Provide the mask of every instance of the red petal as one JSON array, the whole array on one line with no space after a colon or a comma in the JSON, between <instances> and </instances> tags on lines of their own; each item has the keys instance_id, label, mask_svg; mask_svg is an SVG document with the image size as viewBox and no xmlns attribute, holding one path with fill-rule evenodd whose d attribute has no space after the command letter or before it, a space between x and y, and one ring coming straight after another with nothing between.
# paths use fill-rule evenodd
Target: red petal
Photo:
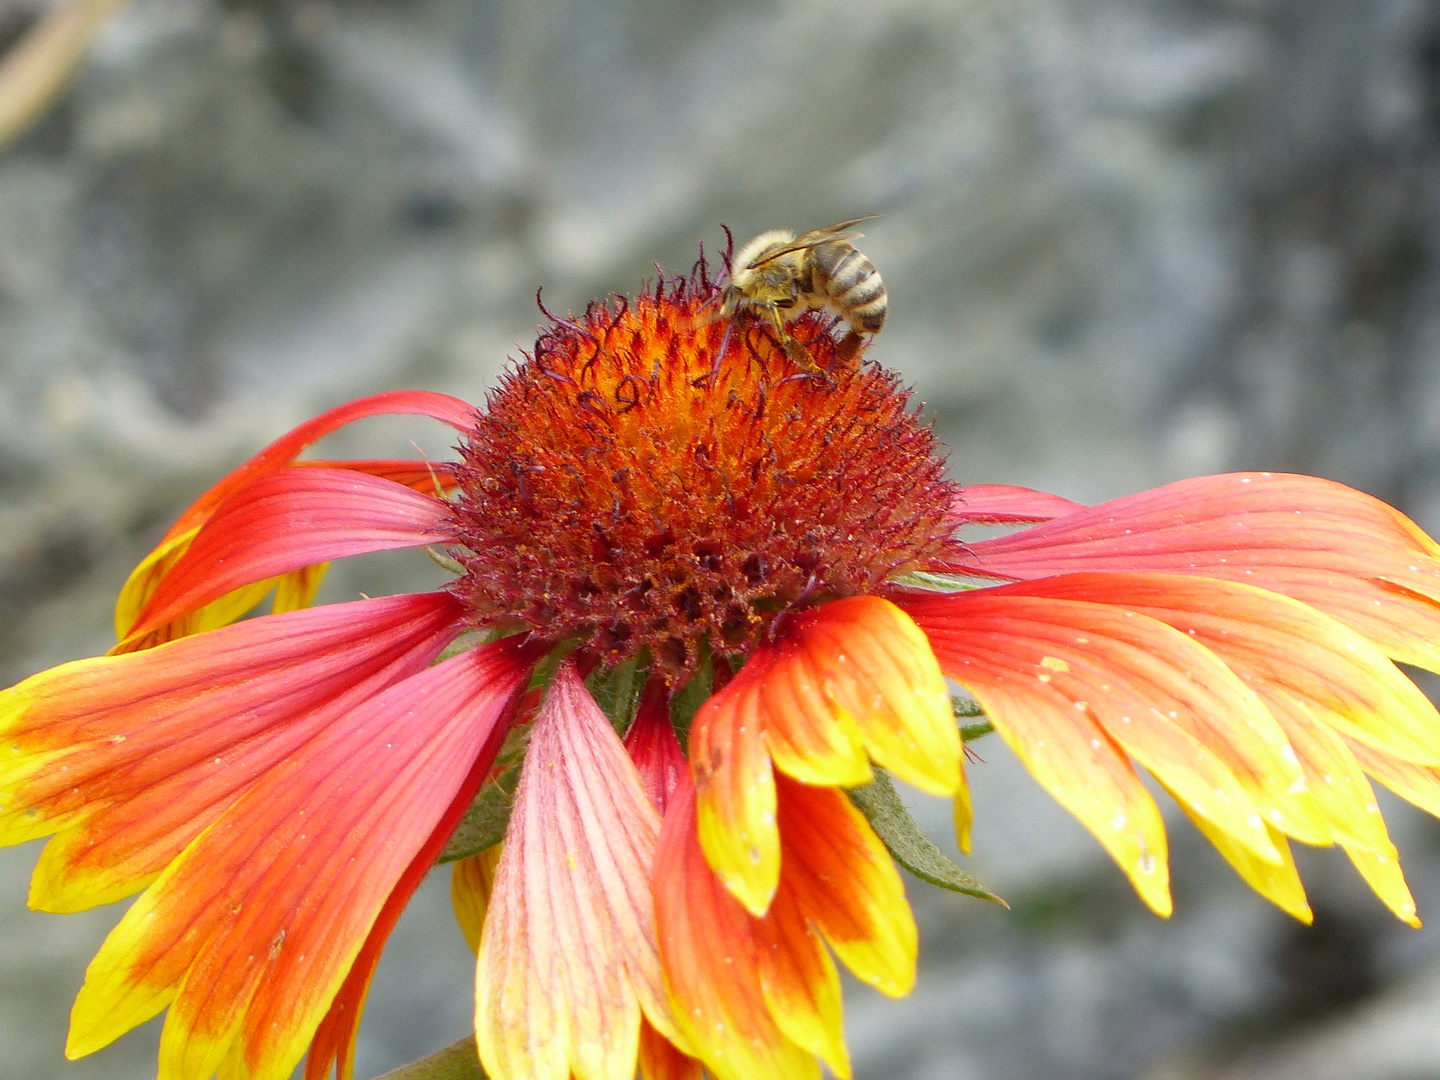
<instances>
[{"instance_id":1,"label":"red petal","mask_svg":"<svg viewBox=\"0 0 1440 1080\"><path fill-rule=\"evenodd\" d=\"M425 391L394 391L368 396L336 407L309 420L277 439L206 491L178 519L162 539L167 540L204 522L212 510L232 494L263 473L289 464L308 446L341 427L360 419L382 415L418 415L431 417L463 433L473 425L476 411L473 406L453 396Z\"/></svg>"},{"instance_id":2,"label":"red petal","mask_svg":"<svg viewBox=\"0 0 1440 1080\"><path fill-rule=\"evenodd\" d=\"M74 1009L69 1054L90 1053L173 1000L161 1039L161 1069L207 1077L233 1052L243 1068L266 1077L288 1076L340 989L387 900L464 789L498 724L508 717L528 675L528 663L511 639L474 649L394 685L341 717L265 776L188 848L133 905L93 960Z\"/></svg>"},{"instance_id":3,"label":"red petal","mask_svg":"<svg viewBox=\"0 0 1440 1080\"><path fill-rule=\"evenodd\" d=\"M184 553L190 538L221 502L265 472L287 466L309 445L343 425L365 417L389 414L429 415L463 432L469 428L475 415L473 407L451 396L421 391L399 391L366 397L330 410L287 433L217 483L183 512L151 553L139 565L126 582L117 601L115 617L117 637L124 639L170 565ZM423 492L434 492L437 482L446 491L455 483L452 468L446 464L427 468L422 476L415 471L425 463L373 461L340 462L338 466L392 479Z\"/></svg>"},{"instance_id":4,"label":"red petal","mask_svg":"<svg viewBox=\"0 0 1440 1080\"><path fill-rule=\"evenodd\" d=\"M390 480L422 493L440 495L452 491L459 483L454 463L418 461L404 459L382 459L336 460L307 459L291 463L293 467L345 469Z\"/></svg>"},{"instance_id":5,"label":"red petal","mask_svg":"<svg viewBox=\"0 0 1440 1080\"><path fill-rule=\"evenodd\" d=\"M338 1080L352 1080L355 1044L365 1000L385 943L412 895L426 876L469 806L492 765L503 739L492 736L445 814L388 897L347 976L312 1040L306 1063L303 1080L326 1080L333 1062Z\"/></svg>"},{"instance_id":6,"label":"red petal","mask_svg":"<svg viewBox=\"0 0 1440 1080\"><path fill-rule=\"evenodd\" d=\"M625 738L625 746L641 777L646 794L662 816L685 764L685 758L671 722L668 704L668 691L662 679L652 677L647 684L635 720Z\"/></svg>"},{"instance_id":7,"label":"red petal","mask_svg":"<svg viewBox=\"0 0 1440 1080\"><path fill-rule=\"evenodd\" d=\"M9 844L66 828L43 853L32 890L32 903L45 910L76 910L122 897L140 888L260 775L343 710L425 666L457 632L458 603L444 593L369 600L257 619L138 654L78 661L37 675L0 695L0 723L11 760L0 774L4 814L0 819L0 839Z\"/></svg>"},{"instance_id":8,"label":"red petal","mask_svg":"<svg viewBox=\"0 0 1440 1080\"><path fill-rule=\"evenodd\" d=\"M1085 509L1084 505L1055 495L1021 487L993 484L965 485L951 504L949 516L956 527L971 524L1004 524L1048 521Z\"/></svg>"},{"instance_id":9,"label":"red petal","mask_svg":"<svg viewBox=\"0 0 1440 1080\"><path fill-rule=\"evenodd\" d=\"M1340 484L1305 476L1252 472L1187 480L1119 499L1005 536L958 547L950 570L1005 579L1033 579L1086 570L1120 572L1159 571L1235 580L1288 595L1330 614L1381 645L1394 658L1440 671L1440 548L1410 520L1382 502Z\"/></svg>"},{"instance_id":10,"label":"red petal","mask_svg":"<svg viewBox=\"0 0 1440 1080\"><path fill-rule=\"evenodd\" d=\"M641 1011L663 1031L672 1031L656 951L650 872L660 821L621 742L579 678L572 661L564 663L554 679L533 727L487 914L477 970L476 1030L482 1063L493 1080L619 1080L633 1080L636 1069Z\"/></svg>"},{"instance_id":11,"label":"red petal","mask_svg":"<svg viewBox=\"0 0 1440 1080\"><path fill-rule=\"evenodd\" d=\"M442 501L389 481L343 469L278 469L264 475L219 506L150 598L129 636L137 636L156 629L240 587L335 558L368 552L446 542L450 539L448 506Z\"/></svg>"}]
</instances>

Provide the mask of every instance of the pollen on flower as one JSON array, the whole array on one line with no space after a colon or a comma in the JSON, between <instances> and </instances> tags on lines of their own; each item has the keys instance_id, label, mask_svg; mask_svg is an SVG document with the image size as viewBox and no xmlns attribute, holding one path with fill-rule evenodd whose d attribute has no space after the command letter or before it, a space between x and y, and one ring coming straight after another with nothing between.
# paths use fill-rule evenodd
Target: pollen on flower
<instances>
[{"instance_id":1,"label":"pollen on flower","mask_svg":"<svg viewBox=\"0 0 1440 1080\"><path fill-rule=\"evenodd\" d=\"M591 305L576 321L559 320L503 379L461 446L460 494L454 508L462 574L453 586L479 626L523 628L555 641L570 640L606 665L644 654L672 679L688 676L707 652L718 658L747 654L781 615L795 606L857 595L940 556L953 527L945 516L957 489L945 480L939 446L890 372L841 358L830 318L814 312L789 328L816 369L806 372L761 326L719 319L718 294L701 263L693 277L664 282L638 299Z\"/></svg>"}]
</instances>

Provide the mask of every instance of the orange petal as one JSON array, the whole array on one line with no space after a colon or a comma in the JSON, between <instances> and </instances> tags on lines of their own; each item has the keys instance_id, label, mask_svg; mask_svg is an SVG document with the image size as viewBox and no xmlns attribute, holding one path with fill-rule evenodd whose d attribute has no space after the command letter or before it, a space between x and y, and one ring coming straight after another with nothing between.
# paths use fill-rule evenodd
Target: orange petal
<instances>
[{"instance_id":1,"label":"orange petal","mask_svg":"<svg viewBox=\"0 0 1440 1080\"><path fill-rule=\"evenodd\" d=\"M639 1049L639 1073L641 1080L703 1080L703 1068L700 1061L683 1053L646 1021L642 1019Z\"/></svg>"},{"instance_id":2,"label":"orange petal","mask_svg":"<svg viewBox=\"0 0 1440 1080\"><path fill-rule=\"evenodd\" d=\"M961 744L948 689L925 635L901 609L876 596L857 596L828 603L797 615L785 629L781 646L794 648L795 668L804 660L814 689L793 694L793 705L766 697L765 735L778 768L807 783L851 786L870 782L868 764L860 776L813 776L804 762L795 762L778 752L782 731L805 752L799 730L817 731L841 721L852 721L862 734L870 758L903 780L933 794L953 795L964 781L960 770Z\"/></svg>"},{"instance_id":3,"label":"orange petal","mask_svg":"<svg viewBox=\"0 0 1440 1080\"><path fill-rule=\"evenodd\" d=\"M698 800L698 837L706 858L727 887L752 913L761 914L767 910L780 876L780 846L775 815L775 782L770 756L765 746L763 724L768 656L762 647L723 690L711 696L696 713L689 736L690 758Z\"/></svg>"},{"instance_id":4,"label":"orange petal","mask_svg":"<svg viewBox=\"0 0 1440 1080\"><path fill-rule=\"evenodd\" d=\"M840 1080L850 1080L851 1068L844 1036L839 975L827 950L791 891L781 888L764 919L755 920L751 927L757 947L757 970L762 996L772 1018L786 1037L812 1054L818 1055Z\"/></svg>"},{"instance_id":5,"label":"orange petal","mask_svg":"<svg viewBox=\"0 0 1440 1080\"><path fill-rule=\"evenodd\" d=\"M1157 571L1239 581L1290 596L1329 614L1379 644L1390 657L1440 671L1440 547L1404 515L1368 495L1326 480L1289 474L1245 473L1186 480L1095 506L1006 536L955 546L949 570L993 577L1030 580L1086 570L1120 572Z\"/></svg>"},{"instance_id":6,"label":"orange petal","mask_svg":"<svg viewBox=\"0 0 1440 1080\"><path fill-rule=\"evenodd\" d=\"M1269 840L1260 811L1231 769L1243 770L1247 762L1235 749L1246 735L1273 728L1280 743L1265 766L1303 789L1298 761L1279 752L1289 747L1259 700L1207 649L1160 621L1102 604L1025 595L1027 588L1042 591L1048 583L1025 584L922 599L906 604L934 641L943 632L956 665L949 673L979 694L971 679L992 679L1001 670L1025 683L1051 687L1070 703L1070 714L1090 713L1108 735L1195 809L1264 859L1281 859ZM1256 739L1246 748L1258 754L1271 741ZM991 712L991 719L1001 728L1010 718Z\"/></svg>"},{"instance_id":7,"label":"orange petal","mask_svg":"<svg viewBox=\"0 0 1440 1080\"><path fill-rule=\"evenodd\" d=\"M341 469L291 469L271 470L219 506L156 589L129 632L131 639L159 628L239 588L346 555L444 542L450 535L446 503L387 480Z\"/></svg>"},{"instance_id":8,"label":"orange petal","mask_svg":"<svg viewBox=\"0 0 1440 1080\"><path fill-rule=\"evenodd\" d=\"M0 748L6 761L0 768L0 842L12 843L63 830L43 853L32 888L32 904L45 910L72 911L113 900L140 889L260 776L349 708L421 669L456 635L459 604L444 593L376 599L257 619L138 654L82 660L34 676L0 694Z\"/></svg>"},{"instance_id":9,"label":"orange petal","mask_svg":"<svg viewBox=\"0 0 1440 1080\"><path fill-rule=\"evenodd\" d=\"M783 873L777 900L785 895L818 929L856 976L892 997L907 994L914 987L919 935L897 870L876 834L843 792L800 784L783 777L777 778Z\"/></svg>"},{"instance_id":10,"label":"orange petal","mask_svg":"<svg viewBox=\"0 0 1440 1080\"><path fill-rule=\"evenodd\" d=\"M476 1030L482 1064L495 1080L630 1080L636 1072L641 1011L663 1031L673 1031L660 974L649 880L660 819L618 737L568 660L555 676L532 730L486 920L477 973Z\"/></svg>"},{"instance_id":11,"label":"orange petal","mask_svg":"<svg viewBox=\"0 0 1440 1080\"><path fill-rule=\"evenodd\" d=\"M498 726L508 720L530 665L511 639L471 650L395 684L341 716L265 775L177 858L127 912L93 960L75 1004L67 1053L77 1057L99 1048L170 1004L161 1039L161 1073L207 1077L233 1053L236 1068L258 1080L284 1080L300 1059L395 889L462 793L488 763L480 760Z\"/></svg>"},{"instance_id":12,"label":"orange petal","mask_svg":"<svg viewBox=\"0 0 1440 1080\"><path fill-rule=\"evenodd\" d=\"M698 839L695 791L687 771L673 793L657 846L653 884L660 952L683 1050L701 1059L716 1080L820 1080L817 1059L786 1036L771 1015L759 983L759 948L752 918L712 870Z\"/></svg>"},{"instance_id":13,"label":"orange petal","mask_svg":"<svg viewBox=\"0 0 1440 1080\"><path fill-rule=\"evenodd\" d=\"M1053 681L1057 664L1045 664L1051 641L1029 641L1031 656L1017 655L1029 627L1003 618L985 618L981 610L952 612L946 598L905 599L905 605L926 633L944 670L972 692L1003 738L1045 789L1086 826L1127 874L1143 900L1160 915L1170 914L1166 838L1159 811L1123 752L1088 707L1076 708L1076 702L1091 695L1076 696Z\"/></svg>"}]
</instances>

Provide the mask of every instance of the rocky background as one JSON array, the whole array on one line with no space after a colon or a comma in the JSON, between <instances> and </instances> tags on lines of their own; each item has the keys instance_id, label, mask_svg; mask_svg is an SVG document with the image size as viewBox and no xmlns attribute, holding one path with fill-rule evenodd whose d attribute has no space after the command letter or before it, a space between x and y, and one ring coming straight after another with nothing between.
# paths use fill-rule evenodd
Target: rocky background
<instances>
[{"instance_id":1,"label":"rocky background","mask_svg":"<svg viewBox=\"0 0 1440 1080\"><path fill-rule=\"evenodd\" d=\"M478 400L505 359L534 338L536 287L556 311L690 265L697 250L781 224L801 229L877 211L863 245L889 283L893 315L871 356L903 371L936 415L959 479L1032 484L1089 502L1192 474L1249 466L1317 472L1375 492L1440 531L1440 4L1418 0L410 0L134 0L105 23L75 86L41 124L0 156L0 673L7 681L110 644L110 602L128 570L190 496L274 435L325 406L385 387L433 387ZM1012 912L914 887L924 949L920 989L899 1004L852 987L846 1009L861 1080L1420 1080L1440 1077L1440 937L1395 924L1339 855L1319 851L1303 861L1318 919L1303 929L1249 893L1186 824L1173 829L1177 914L1166 923L1149 915L1096 845L989 739L973 772L979 820L971 869L1010 899ZM116 910L54 918L24 912L33 847L0 852L0 1074L20 1080L130 1080L154 1075L156 1024L77 1064L61 1059L68 1005ZM393 936L362 1030L359 1075L372 1076L454 1040L469 1028L471 960L436 874ZM1387 806L1423 916L1440 920L1440 825ZM418 425L374 421L349 432L335 452L444 452L444 434ZM407 558L375 558L331 577L331 596L414 587L432 571ZM18 38L44 4L0 0L0 44ZM948 831L944 807L919 807L938 837Z\"/></svg>"}]
</instances>

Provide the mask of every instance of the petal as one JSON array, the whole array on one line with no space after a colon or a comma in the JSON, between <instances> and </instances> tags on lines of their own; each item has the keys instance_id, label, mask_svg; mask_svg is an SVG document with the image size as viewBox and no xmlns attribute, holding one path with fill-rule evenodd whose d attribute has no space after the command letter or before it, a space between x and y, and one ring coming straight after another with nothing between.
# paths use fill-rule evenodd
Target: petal
<instances>
[{"instance_id":1,"label":"petal","mask_svg":"<svg viewBox=\"0 0 1440 1080\"><path fill-rule=\"evenodd\" d=\"M1085 509L1084 505L1055 495L1022 487L993 484L975 484L963 486L950 507L949 516L954 525L1026 523L1048 521Z\"/></svg>"},{"instance_id":2,"label":"petal","mask_svg":"<svg viewBox=\"0 0 1440 1080\"><path fill-rule=\"evenodd\" d=\"M869 757L925 790L952 795L962 783L960 741L943 675L922 632L898 607L877 597L861 596L828 603L790 618L777 641L762 643L730 684L707 700L697 712L690 736L691 759L699 802L699 839L715 871L752 914L764 914L781 872L771 764L808 784L856 786L871 780Z\"/></svg>"},{"instance_id":3,"label":"petal","mask_svg":"<svg viewBox=\"0 0 1440 1080\"><path fill-rule=\"evenodd\" d=\"M304 609L312 604L324 579L329 563L321 563L315 565L307 566L279 577L273 607L274 613Z\"/></svg>"},{"instance_id":4,"label":"petal","mask_svg":"<svg viewBox=\"0 0 1440 1080\"><path fill-rule=\"evenodd\" d=\"M170 1003L161 1041L161 1075L167 1080L205 1080L231 1052L254 1080L287 1078L334 999L391 893L484 762L477 762L497 727L510 716L530 666L513 638L471 650L394 685L343 715L265 775L176 859L131 907L92 962L74 1008L68 1054L91 1053Z\"/></svg>"},{"instance_id":5,"label":"petal","mask_svg":"<svg viewBox=\"0 0 1440 1080\"><path fill-rule=\"evenodd\" d=\"M0 694L0 744L8 760L0 771L0 842L13 843L65 829L43 853L32 888L31 904L44 910L71 911L110 901L140 889L265 771L348 708L426 666L457 633L458 603L444 593L376 599L257 619L138 654L76 661L35 676Z\"/></svg>"},{"instance_id":6,"label":"petal","mask_svg":"<svg viewBox=\"0 0 1440 1080\"><path fill-rule=\"evenodd\" d=\"M690 757L698 799L698 837L706 857L727 888L755 915L767 910L780 877L780 845L776 822L774 774L764 738L763 723L768 656L763 645L724 689L708 698L697 712L689 735Z\"/></svg>"},{"instance_id":7,"label":"petal","mask_svg":"<svg viewBox=\"0 0 1440 1080\"><path fill-rule=\"evenodd\" d=\"M1170 914L1166 838L1159 812L1125 755L1089 707L1076 709L1077 695L1054 683L1056 663L1045 665L1051 642L1026 639L1030 626L968 606L956 610L947 602L960 597L905 599L906 607L927 635L944 670L968 687L1007 743L1042 785L1091 831L1129 877L1144 901L1161 916ZM1040 657L1014 655L1027 644Z\"/></svg>"},{"instance_id":8,"label":"petal","mask_svg":"<svg viewBox=\"0 0 1440 1080\"><path fill-rule=\"evenodd\" d=\"M430 416L464 433L472 425L476 410L456 397L424 391L397 391L365 397L327 411L283 435L210 488L179 517L159 543L130 576L120 594L116 610L116 637L124 639L165 573L167 560L172 563L183 553L193 535L222 501L263 473L289 464L308 446L342 426L368 416L405 414ZM411 464L406 462L406 470L386 468L399 462L348 462L345 466L392 479L422 491L434 491L434 484L418 484ZM439 466L434 471L444 488L448 466Z\"/></svg>"},{"instance_id":9,"label":"petal","mask_svg":"<svg viewBox=\"0 0 1440 1080\"><path fill-rule=\"evenodd\" d=\"M641 1010L661 1031L672 1031L656 949L650 873L660 821L621 742L579 678L573 663L567 661L556 675L533 727L486 919L477 972L476 1030L482 1064L495 1080L632 1080L636 1073Z\"/></svg>"},{"instance_id":10,"label":"petal","mask_svg":"<svg viewBox=\"0 0 1440 1080\"><path fill-rule=\"evenodd\" d=\"M1389 754L1419 763L1440 764L1440 714L1422 693L1370 641L1333 618L1288 597L1245 584L1167 574L1076 574L1027 585L1027 593L1110 603L1163 620L1208 647L1267 701L1282 699L1301 704L1317 720Z\"/></svg>"},{"instance_id":11,"label":"petal","mask_svg":"<svg viewBox=\"0 0 1440 1080\"><path fill-rule=\"evenodd\" d=\"M807 663L819 693L795 694L795 710L774 703L765 716L766 738L778 767L804 782L855 785L871 781L868 763L862 776L842 780L811 777L804 768L793 769L777 749L779 731L805 727L817 730L839 718L852 720L861 733L870 758L903 780L933 794L953 795L962 783L960 740L948 689L925 635L901 609L880 597L858 596L829 603L796 616L783 637Z\"/></svg>"},{"instance_id":12,"label":"petal","mask_svg":"<svg viewBox=\"0 0 1440 1080\"><path fill-rule=\"evenodd\" d=\"M950 570L1009 579L1033 579L1079 571L1161 571L1240 581L1294 597L1337 618L1380 645L1391 657L1439 671L1440 663L1440 548L1404 515L1376 499L1342 485L1313 477L1251 472L1187 480L1112 501L1016 533L955 548Z\"/></svg>"},{"instance_id":13,"label":"petal","mask_svg":"<svg viewBox=\"0 0 1440 1080\"><path fill-rule=\"evenodd\" d=\"M685 765L685 758L671 722L668 701L669 693L662 679L651 677L643 693L635 720L625 738L624 745L639 773L646 793L659 813L663 816L670 796Z\"/></svg>"},{"instance_id":14,"label":"petal","mask_svg":"<svg viewBox=\"0 0 1440 1080\"><path fill-rule=\"evenodd\" d=\"M909 993L915 982L919 935L896 866L863 816L841 791L799 784L781 776L778 785L783 874L777 901L784 894L820 931L855 976L894 998Z\"/></svg>"},{"instance_id":15,"label":"petal","mask_svg":"<svg viewBox=\"0 0 1440 1080\"><path fill-rule=\"evenodd\" d=\"M438 420L463 434L472 428L476 415L475 407L453 396L425 391L406 390L387 392L361 398L319 414L281 436L207 490L179 517L166 535L166 539L200 525L220 503L263 473L288 465L306 448L332 432L357 420L380 415L420 415Z\"/></svg>"},{"instance_id":16,"label":"petal","mask_svg":"<svg viewBox=\"0 0 1440 1080\"><path fill-rule=\"evenodd\" d=\"M1415 902L1400 867L1397 853L1393 850L1382 852L1347 845L1345 849L1352 862L1370 887L1399 919L1416 928L1422 926L1417 914Z\"/></svg>"},{"instance_id":17,"label":"petal","mask_svg":"<svg viewBox=\"0 0 1440 1080\"><path fill-rule=\"evenodd\" d=\"M1258 807L1234 774L1248 763L1237 747L1266 746L1266 739L1246 740L1246 735L1279 729L1256 697L1210 651L1158 620L1102 604L1026 595L1030 583L906 602L941 653L941 638L954 666L946 669L987 705L980 686L998 679L1016 688L1041 686L1057 691L1072 715L1089 714L1110 737L1190 805L1263 859L1280 860L1265 829L1260 810L1285 820L1279 806ZM1298 763L1276 749L1266 767L1303 787ZM999 729L1011 718L986 708Z\"/></svg>"},{"instance_id":18,"label":"petal","mask_svg":"<svg viewBox=\"0 0 1440 1080\"><path fill-rule=\"evenodd\" d=\"M683 1050L702 1059L715 1080L819 1080L820 1072L816 1058L786 1036L772 1017L759 983L759 950L753 920L712 869L698 841L695 790L687 770L673 794L657 845L653 883L660 952Z\"/></svg>"},{"instance_id":19,"label":"petal","mask_svg":"<svg viewBox=\"0 0 1440 1080\"><path fill-rule=\"evenodd\" d=\"M338 1080L352 1080L355 1048L363 1007L386 941L415 891L434 865L445 844L468 808L491 767L503 739L503 729L497 729L481 753L461 789L427 841L413 859L388 897L347 975L311 1041L304 1072L304 1080L326 1080L333 1063ZM240 1076L248 1075L241 1062ZM237 1058L232 1050L229 1061Z\"/></svg>"},{"instance_id":20,"label":"petal","mask_svg":"<svg viewBox=\"0 0 1440 1080\"><path fill-rule=\"evenodd\" d=\"M1248 848L1235 842L1231 835L1216 827L1182 800L1176 799L1199 830L1231 865L1248 885L1288 914L1307 925L1314 920L1287 839L1279 831L1269 827L1272 842L1281 857L1278 861L1258 859Z\"/></svg>"},{"instance_id":21,"label":"petal","mask_svg":"<svg viewBox=\"0 0 1440 1080\"><path fill-rule=\"evenodd\" d=\"M458 860L453 864L451 890L452 906L467 942L478 957L484 920L492 893L502 845L497 845L472 856Z\"/></svg>"},{"instance_id":22,"label":"petal","mask_svg":"<svg viewBox=\"0 0 1440 1080\"><path fill-rule=\"evenodd\" d=\"M442 501L390 481L344 470L291 468L268 472L219 506L152 595L129 634L132 639L159 628L236 589L335 558L362 553L445 542L450 538L448 506Z\"/></svg>"},{"instance_id":23,"label":"petal","mask_svg":"<svg viewBox=\"0 0 1440 1080\"><path fill-rule=\"evenodd\" d=\"M639 1050L639 1073L641 1080L703 1080L703 1068L700 1061L683 1053L646 1021L642 1020Z\"/></svg>"},{"instance_id":24,"label":"petal","mask_svg":"<svg viewBox=\"0 0 1440 1080\"><path fill-rule=\"evenodd\" d=\"M757 973L764 1002L779 1029L798 1046L820 1057L840 1080L850 1080L852 1072L844 1038L840 979L832 959L790 891L781 889L764 918L754 921L751 928L757 948Z\"/></svg>"}]
</instances>

